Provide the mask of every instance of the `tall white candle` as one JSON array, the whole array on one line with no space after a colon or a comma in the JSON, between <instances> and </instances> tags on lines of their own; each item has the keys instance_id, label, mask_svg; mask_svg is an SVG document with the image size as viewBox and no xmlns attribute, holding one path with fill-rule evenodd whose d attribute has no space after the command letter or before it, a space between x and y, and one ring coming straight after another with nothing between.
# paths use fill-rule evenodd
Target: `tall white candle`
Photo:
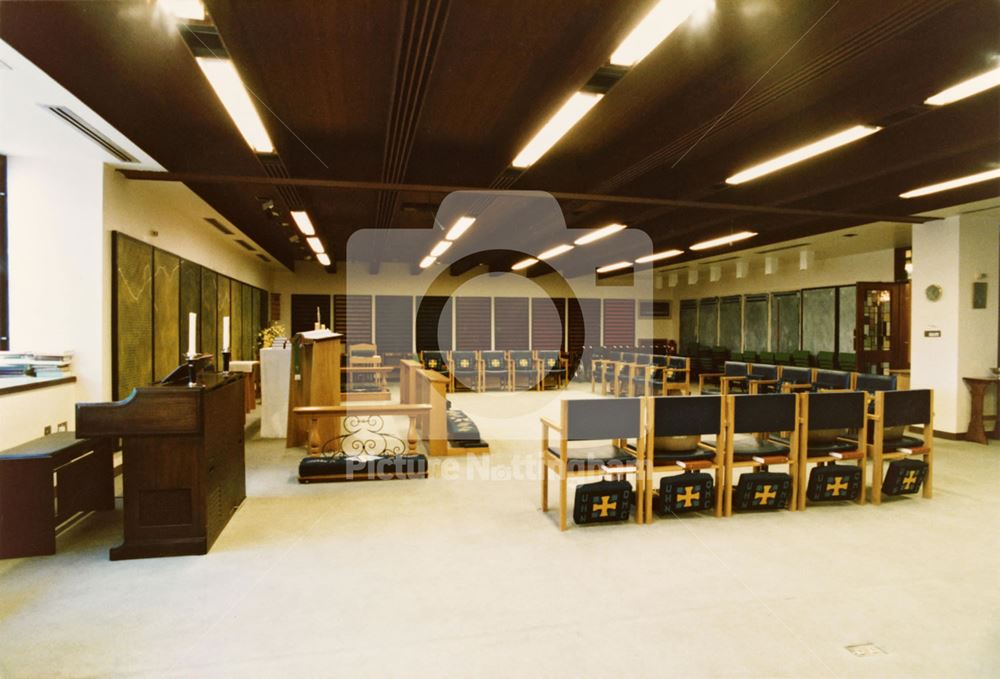
<instances>
[{"instance_id":1,"label":"tall white candle","mask_svg":"<svg viewBox=\"0 0 1000 679\"><path fill-rule=\"evenodd\" d=\"M223 351L229 351L230 339L230 316L223 316L223 339L222 341Z\"/></svg>"},{"instance_id":2,"label":"tall white candle","mask_svg":"<svg viewBox=\"0 0 1000 679\"><path fill-rule=\"evenodd\" d=\"M192 311L189 315L189 332L188 337L189 341L188 348L188 356L192 357L196 355L196 336L197 314Z\"/></svg>"}]
</instances>

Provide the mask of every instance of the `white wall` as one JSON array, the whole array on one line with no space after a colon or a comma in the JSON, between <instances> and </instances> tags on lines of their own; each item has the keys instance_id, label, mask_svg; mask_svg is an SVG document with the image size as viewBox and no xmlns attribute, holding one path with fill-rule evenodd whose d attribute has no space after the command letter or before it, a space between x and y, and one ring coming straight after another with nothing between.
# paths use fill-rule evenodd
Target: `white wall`
<instances>
[{"instance_id":1,"label":"white wall","mask_svg":"<svg viewBox=\"0 0 1000 679\"><path fill-rule=\"evenodd\" d=\"M57 431L57 425L66 421L70 430L74 428L77 387L72 383L68 383L0 396L0 449L6 449L42 436L46 426L51 426L53 432Z\"/></svg>"}]
</instances>

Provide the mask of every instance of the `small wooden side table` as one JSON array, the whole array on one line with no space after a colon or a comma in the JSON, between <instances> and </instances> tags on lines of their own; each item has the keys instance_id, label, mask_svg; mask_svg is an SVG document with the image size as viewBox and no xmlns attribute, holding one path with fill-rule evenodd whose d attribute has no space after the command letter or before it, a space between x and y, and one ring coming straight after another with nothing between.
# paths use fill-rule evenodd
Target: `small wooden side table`
<instances>
[{"instance_id":1,"label":"small wooden side table","mask_svg":"<svg viewBox=\"0 0 1000 679\"><path fill-rule=\"evenodd\" d=\"M1000 378L995 377L983 378L964 377L963 380L971 392L971 405L970 420L966 436L966 440L977 442L986 445L988 440L984 425L984 415L983 410L986 391L991 386L997 386L1000 382ZM997 417L994 423L994 428L991 434L991 438L1000 438L1000 392L998 392L997 405Z\"/></svg>"}]
</instances>

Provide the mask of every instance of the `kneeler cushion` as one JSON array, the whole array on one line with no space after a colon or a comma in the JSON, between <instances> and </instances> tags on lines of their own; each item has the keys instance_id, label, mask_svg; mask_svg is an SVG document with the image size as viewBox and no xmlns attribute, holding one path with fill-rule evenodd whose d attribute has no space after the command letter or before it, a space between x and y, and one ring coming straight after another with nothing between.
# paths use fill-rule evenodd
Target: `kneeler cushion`
<instances>
[{"instance_id":1,"label":"kneeler cushion","mask_svg":"<svg viewBox=\"0 0 1000 679\"><path fill-rule=\"evenodd\" d=\"M428 460L424 455L402 455L375 458L364 460L354 457L338 457L312 456L302 459L299 466L299 481L307 483L311 480L341 480L345 481L360 480L376 480L398 478L422 478L427 476Z\"/></svg>"},{"instance_id":2,"label":"kneeler cushion","mask_svg":"<svg viewBox=\"0 0 1000 679\"><path fill-rule=\"evenodd\" d=\"M890 461L882 487L882 493L892 496L907 494L914 494L919 491L927 473L928 467L926 461L914 459L903 459Z\"/></svg>"},{"instance_id":3,"label":"kneeler cushion","mask_svg":"<svg viewBox=\"0 0 1000 679\"><path fill-rule=\"evenodd\" d=\"M478 428L470 417L462 411L449 409L447 412L447 425L449 442L456 447L478 447L488 445L481 438Z\"/></svg>"},{"instance_id":4,"label":"kneeler cushion","mask_svg":"<svg viewBox=\"0 0 1000 679\"><path fill-rule=\"evenodd\" d=\"M578 524L601 523L623 521L628 519L632 502L632 486L626 481L602 481L598 482L580 485L576 487L573 514L574 522Z\"/></svg>"},{"instance_id":5,"label":"kneeler cushion","mask_svg":"<svg viewBox=\"0 0 1000 679\"><path fill-rule=\"evenodd\" d=\"M792 480L790 474L777 472L752 472L742 474L734 491L733 502L734 508L742 510L773 509L786 508L790 494Z\"/></svg>"},{"instance_id":6,"label":"kneeler cushion","mask_svg":"<svg viewBox=\"0 0 1000 679\"><path fill-rule=\"evenodd\" d=\"M807 499L811 501L842 500L857 500L861 491L861 470L858 466L846 465L815 466L810 473L807 489Z\"/></svg>"},{"instance_id":7,"label":"kneeler cushion","mask_svg":"<svg viewBox=\"0 0 1000 679\"><path fill-rule=\"evenodd\" d=\"M712 475L702 472L688 472L678 475L666 476L660 479L659 494L655 509L661 515L668 515L676 513L705 510L713 508L714 494L714 485Z\"/></svg>"}]
</instances>

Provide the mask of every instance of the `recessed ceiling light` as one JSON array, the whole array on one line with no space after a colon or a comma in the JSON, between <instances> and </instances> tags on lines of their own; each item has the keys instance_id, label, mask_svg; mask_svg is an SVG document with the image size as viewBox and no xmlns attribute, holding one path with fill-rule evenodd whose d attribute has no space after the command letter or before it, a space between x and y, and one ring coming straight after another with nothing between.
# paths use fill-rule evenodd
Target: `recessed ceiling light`
<instances>
[{"instance_id":1,"label":"recessed ceiling light","mask_svg":"<svg viewBox=\"0 0 1000 679\"><path fill-rule=\"evenodd\" d=\"M447 240L443 240L438 242L430 252L430 256L434 257L438 257L444 253L453 243Z\"/></svg>"},{"instance_id":2,"label":"recessed ceiling light","mask_svg":"<svg viewBox=\"0 0 1000 679\"><path fill-rule=\"evenodd\" d=\"M309 237L305 239L313 252L318 254L324 252L324 247L321 241L318 237Z\"/></svg>"},{"instance_id":3,"label":"recessed ceiling light","mask_svg":"<svg viewBox=\"0 0 1000 679\"><path fill-rule=\"evenodd\" d=\"M590 110L603 96L602 94L586 92L575 92L556 112L535 135L519 153L511 163L513 167L523 169L531 166L553 146L581 119L587 114Z\"/></svg>"},{"instance_id":4,"label":"recessed ceiling light","mask_svg":"<svg viewBox=\"0 0 1000 679\"><path fill-rule=\"evenodd\" d=\"M758 233L747 231L742 231L733 234L701 242L694 245L690 246L691 250L695 251L707 249L747 239L756 236Z\"/></svg>"},{"instance_id":5,"label":"recessed ceiling light","mask_svg":"<svg viewBox=\"0 0 1000 679\"><path fill-rule=\"evenodd\" d=\"M648 255L638 258L635 260L637 264L642 263L647 263L674 257L683 254L683 251L678 249L673 249Z\"/></svg>"},{"instance_id":6,"label":"recessed ceiling light","mask_svg":"<svg viewBox=\"0 0 1000 679\"><path fill-rule=\"evenodd\" d=\"M697 10L710 8L715 4L710 0L660 0L619 45L611 55L610 63L619 66L631 67L639 62Z\"/></svg>"},{"instance_id":7,"label":"recessed ceiling light","mask_svg":"<svg viewBox=\"0 0 1000 679\"><path fill-rule=\"evenodd\" d=\"M436 260L436 258L431 256L425 256L419 264L420 269L425 269L431 266Z\"/></svg>"},{"instance_id":8,"label":"recessed ceiling light","mask_svg":"<svg viewBox=\"0 0 1000 679\"><path fill-rule=\"evenodd\" d=\"M633 266L632 262L625 261L621 261L603 266L596 269L596 273L605 273L622 269L628 268Z\"/></svg>"},{"instance_id":9,"label":"recessed ceiling light","mask_svg":"<svg viewBox=\"0 0 1000 679\"><path fill-rule=\"evenodd\" d=\"M179 19L184 19L202 21L206 19L205 8L200 0L159 0L159 4L165 9Z\"/></svg>"},{"instance_id":10,"label":"recessed ceiling light","mask_svg":"<svg viewBox=\"0 0 1000 679\"><path fill-rule=\"evenodd\" d=\"M329 256L325 253L318 253L316 256L317 261L324 266L330 266L331 262Z\"/></svg>"},{"instance_id":11,"label":"recessed ceiling light","mask_svg":"<svg viewBox=\"0 0 1000 679\"><path fill-rule=\"evenodd\" d=\"M928 105L940 106L952 103L1000 85L1000 67L998 67L952 86L930 97L923 102Z\"/></svg>"},{"instance_id":12,"label":"recessed ceiling light","mask_svg":"<svg viewBox=\"0 0 1000 679\"><path fill-rule=\"evenodd\" d=\"M996 169L962 177L935 184L914 189L900 194L900 198L912 198L957 188L994 179L1000 178L1000 168Z\"/></svg>"},{"instance_id":13,"label":"recessed ceiling light","mask_svg":"<svg viewBox=\"0 0 1000 679\"><path fill-rule=\"evenodd\" d=\"M305 211L291 211L291 215L297 226L303 235L310 236L315 235L315 230L310 218Z\"/></svg>"},{"instance_id":14,"label":"recessed ceiling light","mask_svg":"<svg viewBox=\"0 0 1000 679\"><path fill-rule=\"evenodd\" d=\"M458 219L447 233L445 238L450 241L454 241L464 233L476 220L474 217L464 216Z\"/></svg>"},{"instance_id":15,"label":"recessed ceiling light","mask_svg":"<svg viewBox=\"0 0 1000 679\"><path fill-rule=\"evenodd\" d=\"M274 147L259 115L232 61L228 59L197 57L196 60L243 137L253 150L258 153L274 153Z\"/></svg>"},{"instance_id":16,"label":"recessed ceiling light","mask_svg":"<svg viewBox=\"0 0 1000 679\"><path fill-rule=\"evenodd\" d=\"M538 259L534 258L527 258L516 263L510 268L513 270L521 270L529 267L538 262Z\"/></svg>"},{"instance_id":17,"label":"recessed ceiling light","mask_svg":"<svg viewBox=\"0 0 1000 679\"><path fill-rule=\"evenodd\" d=\"M582 245L590 243L618 232L626 228L625 224L614 223L598 229L578 238L574 242L575 245Z\"/></svg>"},{"instance_id":18,"label":"recessed ceiling light","mask_svg":"<svg viewBox=\"0 0 1000 679\"><path fill-rule=\"evenodd\" d=\"M726 184L735 185L763 176L873 134L883 128L874 126L857 125L796 149L744 170L726 179Z\"/></svg>"},{"instance_id":19,"label":"recessed ceiling light","mask_svg":"<svg viewBox=\"0 0 1000 679\"><path fill-rule=\"evenodd\" d=\"M553 258L568 251L573 249L573 245L561 244L551 248L539 254L537 258L541 260L545 260Z\"/></svg>"}]
</instances>

